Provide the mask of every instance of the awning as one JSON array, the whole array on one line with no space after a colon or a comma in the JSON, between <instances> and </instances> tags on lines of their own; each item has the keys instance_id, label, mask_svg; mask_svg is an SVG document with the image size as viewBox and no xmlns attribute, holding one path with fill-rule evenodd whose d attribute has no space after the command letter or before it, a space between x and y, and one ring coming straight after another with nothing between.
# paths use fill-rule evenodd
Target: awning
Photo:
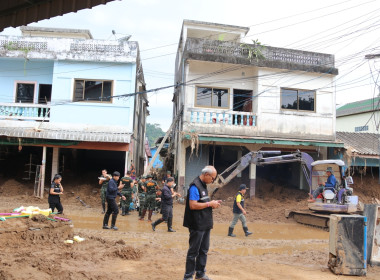
<instances>
[{"instance_id":1,"label":"awning","mask_svg":"<svg viewBox=\"0 0 380 280\"><path fill-rule=\"evenodd\" d=\"M0 136L24 138L48 139L59 140L83 141L90 142L99 142L122 143L130 143L131 134L123 132L124 133L110 132L91 131L81 130L71 130L65 129L61 130L55 129L38 129L22 127L0 127Z\"/></svg>"},{"instance_id":2,"label":"awning","mask_svg":"<svg viewBox=\"0 0 380 280\"><path fill-rule=\"evenodd\" d=\"M199 135L199 141L220 142L236 143L249 144L267 144L280 145L303 146L308 146L331 147L335 147L340 148L344 147L344 143L335 142L331 141L313 141L309 140L301 141L303 140L280 139L274 139L252 138L242 138L226 137L204 136ZM190 135L185 135L185 139L190 139Z\"/></svg>"}]
</instances>

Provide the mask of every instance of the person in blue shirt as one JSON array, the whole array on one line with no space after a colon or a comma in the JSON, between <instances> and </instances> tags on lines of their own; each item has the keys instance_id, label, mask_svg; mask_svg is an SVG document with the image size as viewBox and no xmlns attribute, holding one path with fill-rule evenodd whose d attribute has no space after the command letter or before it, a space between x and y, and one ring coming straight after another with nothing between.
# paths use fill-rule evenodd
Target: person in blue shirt
<instances>
[{"instance_id":1,"label":"person in blue shirt","mask_svg":"<svg viewBox=\"0 0 380 280\"><path fill-rule=\"evenodd\" d=\"M213 227L213 209L219 208L221 201L213 200L208 196L207 185L213 183L217 176L217 170L212 166L207 166L202 169L202 174L196 178L190 183L186 201L186 203L183 226L189 228L189 247L186 259L186 269L184 277L184 280L192 280L194 273L196 274L195 279L204 280L211 280L205 273L206 272L207 254L209 249L210 239L210 232Z\"/></svg>"},{"instance_id":2,"label":"person in blue shirt","mask_svg":"<svg viewBox=\"0 0 380 280\"><path fill-rule=\"evenodd\" d=\"M335 188L337 182L335 177L333 173L332 167L328 167L326 171L326 175L328 176L327 181L317 188L313 193L312 201L316 199L320 193L321 193L325 190L323 189L329 189L333 191Z\"/></svg>"}]
</instances>

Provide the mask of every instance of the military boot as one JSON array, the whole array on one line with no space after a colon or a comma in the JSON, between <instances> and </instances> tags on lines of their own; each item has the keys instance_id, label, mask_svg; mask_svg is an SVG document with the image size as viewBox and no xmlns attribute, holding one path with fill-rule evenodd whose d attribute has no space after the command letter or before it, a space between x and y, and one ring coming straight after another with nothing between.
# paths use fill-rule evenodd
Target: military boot
<instances>
[{"instance_id":1,"label":"military boot","mask_svg":"<svg viewBox=\"0 0 380 280\"><path fill-rule=\"evenodd\" d=\"M234 235L233 232L234 228L229 227L228 234L228 236L232 237L236 237L235 233Z\"/></svg>"},{"instance_id":2,"label":"military boot","mask_svg":"<svg viewBox=\"0 0 380 280\"><path fill-rule=\"evenodd\" d=\"M148 222L151 222L151 218L153 213L153 210L149 210L148 215Z\"/></svg>"},{"instance_id":3,"label":"military boot","mask_svg":"<svg viewBox=\"0 0 380 280\"><path fill-rule=\"evenodd\" d=\"M125 216L126 214L125 206L122 206L122 214L120 215Z\"/></svg>"},{"instance_id":4,"label":"military boot","mask_svg":"<svg viewBox=\"0 0 380 280\"><path fill-rule=\"evenodd\" d=\"M248 231L248 228L247 227L243 227L244 233L245 231L245 236L248 236L252 234L252 232Z\"/></svg>"},{"instance_id":5,"label":"military boot","mask_svg":"<svg viewBox=\"0 0 380 280\"><path fill-rule=\"evenodd\" d=\"M171 217L169 218L168 219L168 223L167 221L168 227L168 232L176 232L176 231L172 229L172 219L174 218Z\"/></svg>"},{"instance_id":6,"label":"military boot","mask_svg":"<svg viewBox=\"0 0 380 280\"><path fill-rule=\"evenodd\" d=\"M156 226L164 221L161 217L160 219L157 220L151 224L152 226L152 230L155 231L155 228Z\"/></svg>"},{"instance_id":7,"label":"military boot","mask_svg":"<svg viewBox=\"0 0 380 280\"><path fill-rule=\"evenodd\" d=\"M145 208L144 210L143 208L142 213L139 219L139 220L143 221L147 210Z\"/></svg>"}]
</instances>

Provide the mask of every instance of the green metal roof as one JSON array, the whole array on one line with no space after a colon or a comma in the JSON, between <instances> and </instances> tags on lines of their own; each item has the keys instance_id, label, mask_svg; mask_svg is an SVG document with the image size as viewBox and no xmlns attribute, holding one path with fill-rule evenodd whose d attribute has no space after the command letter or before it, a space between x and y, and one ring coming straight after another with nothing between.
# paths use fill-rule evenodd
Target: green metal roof
<instances>
[{"instance_id":1,"label":"green metal roof","mask_svg":"<svg viewBox=\"0 0 380 280\"><path fill-rule=\"evenodd\" d=\"M375 97L377 98L374 98L348 103L342 106L336 110L336 115L337 117L361 113L375 111L373 110L378 110L380 103L380 97Z\"/></svg>"}]
</instances>

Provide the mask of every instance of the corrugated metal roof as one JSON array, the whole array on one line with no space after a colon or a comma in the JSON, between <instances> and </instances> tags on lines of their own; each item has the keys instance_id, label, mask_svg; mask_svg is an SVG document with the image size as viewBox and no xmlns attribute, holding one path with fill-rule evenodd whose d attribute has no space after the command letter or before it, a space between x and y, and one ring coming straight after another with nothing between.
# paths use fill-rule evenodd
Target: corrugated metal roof
<instances>
[{"instance_id":1,"label":"corrugated metal roof","mask_svg":"<svg viewBox=\"0 0 380 280\"><path fill-rule=\"evenodd\" d=\"M2 0L0 6L0 31L8 27L16 27L49 18L84 9L107 3L115 0L39 0Z\"/></svg>"},{"instance_id":2,"label":"corrugated metal roof","mask_svg":"<svg viewBox=\"0 0 380 280\"><path fill-rule=\"evenodd\" d=\"M98 131L72 130L63 130L45 129L37 130L32 128L18 127L0 127L0 136L27 138L47 139L62 140L87 141L85 142L102 142L125 143L130 143L131 133L102 132Z\"/></svg>"},{"instance_id":3,"label":"corrugated metal roof","mask_svg":"<svg viewBox=\"0 0 380 280\"><path fill-rule=\"evenodd\" d=\"M336 115L337 117L355 114L374 111L374 110L378 110L380 101L380 97L375 97L377 98L373 98L359 101L350 103L348 103L340 107L336 110Z\"/></svg>"},{"instance_id":4,"label":"corrugated metal roof","mask_svg":"<svg viewBox=\"0 0 380 280\"><path fill-rule=\"evenodd\" d=\"M379 135L372 133L365 133L343 132L336 132L336 138L344 143L345 148L355 152L360 155L370 155L375 156L379 155L379 147L378 149L379 141Z\"/></svg>"}]
</instances>

